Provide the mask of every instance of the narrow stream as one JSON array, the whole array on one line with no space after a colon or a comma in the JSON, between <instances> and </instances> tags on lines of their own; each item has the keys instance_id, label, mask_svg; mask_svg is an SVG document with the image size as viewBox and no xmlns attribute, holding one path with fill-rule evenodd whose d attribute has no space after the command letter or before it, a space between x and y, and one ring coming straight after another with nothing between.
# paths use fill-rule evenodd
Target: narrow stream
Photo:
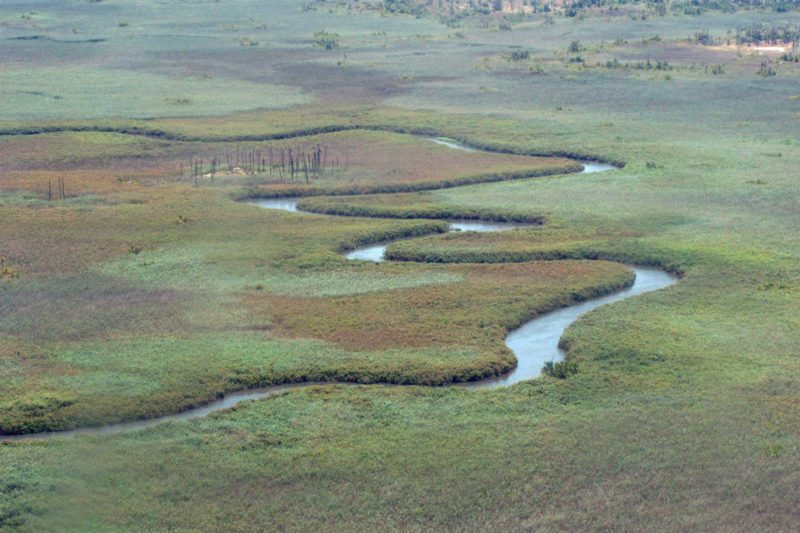
<instances>
[{"instance_id":1,"label":"narrow stream","mask_svg":"<svg viewBox=\"0 0 800 533\"><path fill-rule=\"evenodd\" d=\"M455 220L449 222L449 231L497 232L529 227L535 227L530 224L497 222L462 220ZM346 259L379 262L385 261L385 253L387 246L392 242L377 243L356 249L349 252L345 255Z\"/></svg>"},{"instance_id":2,"label":"narrow stream","mask_svg":"<svg viewBox=\"0 0 800 533\"><path fill-rule=\"evenodd\" d=\"M490 379L460 384L459 386L476 389L506 386L538 377L546 362L564 361L565 353L557 346L565 330L582 315L601 306L673 285L679 281L677 277L658 269L630 266L636 274L634 284L630 287L614 293L579 303L541 315L527 322L507 335L505 342L515 355L518 362L516 368L507 374Z\"/></svg>"},{"instance_id":3,"label":"narrow stream","mask_svg":"<svg viewBox=\"0 0 800 533\"><path fill-rule=\"evenodd\" d=\"M350 260L357 260L377 262L381 262L385 260L385 252L389 243L380 243L358 248L347 253L345 257Z\"/></svg>"},{"instance_id":4,"label":"narrow stream","mask_svg":"<svg viewBox=\"0 0 800 533\"><path fill-rule=\"evenodd\" d=\"M634 284L627 289L538 316L508 334L505 341L518 360L517 367L505 375L480 381L456 384L450 386L474 389L486 389L506 386L539 377L545 362L563 360L564 354L557 346L564 331L583 314L603 305L667 287L676 283L678 278L660 270L640 267L631 267L637 275ZM51 432L6 436L0 436L0 440L16 441L93 434L113 434L144 429L169 421L186 421L206 416L214 412L230 408L245 400L257 400L295 389L332 383L299 383L271 386L234 393L200 407L191 409L175 414L152 419L58 432Z\"/></svg>"},{"instance_id":5,"label":"narrow stream","mask_svg":"<svg viewBox=\"0 0 800 533\"><path fill-rule=\"evenodd\" d=\"M251 203L266 208L283 210L289 212L298 212L297 204L300 199L299 197L285 197L287 198L263 199L252 200ZM575 160L583 165L582 174L610 171L619 169L619 167L606 163L589 160ZM458 150L469 152L477 152L478 150L462 143L456 140L444 137L428 138L432 142ZM460 229L466 231L497 231L494 229L479 229L475 221L455 221L451 223L451 229ZM494 224L486 222L482 224ZM466 227L459 227L462 225Z\"/></svg>"},{"instance_id":6,"label":"narrow stream","mask_svg":"<svg viewBox=\"0 0 800 533\"><path fill-rule=\"evenodd\" d=\"M300 199L299 197L285 197L287 198L267 199L257 199L249 202L264 208L275 209L291 212L298 212L297 204ZM585 167L581 172L582 174L608 171L619 169L616 166L604 163L580 160L579 162ZM453 229L461 229L465 231L495 231L493 230L482 230L475 227L456 227L461 224L474 224L474 221L464 221L462 222L453 222Z\"/></svg>"},{"instance_id":7,"label":"narrow stream","mask_svg":"<svg viewBox=\"0 0 800 533\"><path fill-rule=\"evenodd\" d=\"M7 441L36 440L57 437L66 437L82 435L101 435L114 434L139 430L149 428L168 421L185 421L203 417L215 412L233 407L243 401L250 400L258 400L287 391L312 385L312 383L299 383L295 384L278 385L261 388L250 389L228 395L220 399L206 404L200 407L188 409L179 413L150 419L119 423L96 427L88 427L71 430L12 435L0 435L0 442Z\"/></svg>"},{"instance_id":8,"label":"narrow stream","mask_svg":"<svg viewBox=\"0 0 800 533\"><path fill-rule=\"evenodd\" d=\"M516 368L504 375L480 381L451 385L473 389L500 387L539 377L545 362L563 360L564 354L557 345L565 330L583 314L603 305L670 286L677 282L678 278L660 270L631 266L636 275L634 284L630 287L612 294L586 301L536 317L508 334L505 341L518 360ZM297 383L253 389L231 394L200 407L194 408L175 414L152 419L65 431L7 436L0 435L0 440L27 440L49 438L55 436L70 436L90 434L111 434L145 429L168 421L184 421L206 416L211 413L230 408L245 400L257 400L295 389L322 383ZM470 231L485 232L504 231L527 226L522 224L463 220L455 220L450 223L450 231ZM381 243L360 248L345 254L348 259L380 262L384 260L384 253L388 243ZM255 205L265 208L297 212L297 198L254 200ZM611 165L586 161L583 173L598 172L618 168ZM467 151L477 151L449 138L430 139L436 143Z\"/></svg>"},{"instance_id":9,"label":"narrow stream","mask_svg":"<svg viewBox=\"0 0 800 533\"><path fill-rule=\"evenodd\" d=\"M432 137L427 139L431 141L431 142L454 149L470 153L479 152L480 150L476 148L455 139L444 137ZM591 173L608 171L613 170L618 170L617 166L606 163L599 162L591 160L584 160L578 159L577 161L585 167L581 173Z\"/></svg>"},{"instance_id":10,"label":"narrow stream","mask_svg":"<svg viewBox=\"0 0 800 533\"><path fill-rule=\"evenodd\" d=\"M432 137L427 139L431 141L431 142L461 151L473 153L480 151L476 148L471 147L466 144L454 139L447 137Z\"/></svg>"},{"instance_id":11,"label":"narrow stream","mask_svg":"<svg viewBox=\"0 0 800 533\"><path fill-rule=\"evenodd\" d=\"M298 212L297 204L300 198L294 197L286 197L288 198L266 199L256 199L249 202L263 208L283 210L289 212Z\"/></svg>"}]
</instances>

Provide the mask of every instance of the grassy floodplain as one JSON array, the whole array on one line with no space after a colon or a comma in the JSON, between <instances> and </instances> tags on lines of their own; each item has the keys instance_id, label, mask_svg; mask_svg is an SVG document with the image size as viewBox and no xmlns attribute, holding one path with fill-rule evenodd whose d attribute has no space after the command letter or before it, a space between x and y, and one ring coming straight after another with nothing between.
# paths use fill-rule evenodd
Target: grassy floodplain
<instances>
[{"instance_id":1,"label":"grassy floodplain","mask_svg":"<svg viewBox=\"0 0 800 533\"><path fill-rule=\"evenodd\" d=\"M363 384L310 387L187 423L170 423L140 433L0 443L0 529L18 530L586 530L792 530L797 524L800 459L800 297L799 66L776 56L726 45L727 31L755 22L799 23L797 12L744 11L636 19L600 9L575 17L511 19L510 30L472 20L455 29L432 17L385 16L324 4L310 10L280 2L227 2L190 10L154 2L7 3L0 7L3 100L0 118L0 428L7 433L92 425L174 412L229 391L270 383L324 378ZM322 138L332 153L352 146L353 170L313 180L314 195L345 186L446 180L565 164L560 156L579 155L626 163L622 170L592 175L571 173L408 193L305 198L302 203L315 211L379 218L281 213L234 200L258 191L285 188L272 175L224 173L196 184L178 172L180 161L280 143L316 143ZM617 261L660 266L684 275L676 287L597 309L570 328L561 342L580 371L566 380L545 378L486 392L427 386L494 374L514 363L502 340L505 331L537 313L629 283L630 272ZM538 227L496 234L450 233L439 219L463 217L539 221ZM402 236L418 237L389 246L389 255L403 261L379 264L347 262L341 251ZM476 154L454 152L403 132L446 135L509 153ZM129 84L85 93L85 80L104 80L120 69ZM330 51L315 45L314 32L338 32L341 47ZM48 185L64 177L67 198L47 201ZM707 47L687 39L703 29L718 40ZM776 76L757 73L767 59ZM511 52L523 49L529 57L512 61Z\"/></svg>"}]
</instances>

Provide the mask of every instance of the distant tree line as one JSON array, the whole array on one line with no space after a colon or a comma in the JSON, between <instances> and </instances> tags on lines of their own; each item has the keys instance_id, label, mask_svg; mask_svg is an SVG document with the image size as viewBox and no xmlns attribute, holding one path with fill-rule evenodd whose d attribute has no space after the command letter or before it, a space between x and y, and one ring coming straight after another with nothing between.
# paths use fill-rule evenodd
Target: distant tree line
<instances>
[{"instance_id":1,"label":"distant tree line","mask_svg":"<svg viewBox=\"0 0 800 533\"><path fill-rule=\"evenodd\" d=\"M800 26L789 24L770 25L765 23L755 23L745 26L741 26L736 29L736 40L737 44L783 43L789 44L795 44L800 42Z\"/></svg>"},{"instance_id":2,"label":"distant tree line","mask_svg":"<svg viewBox=\"0 0 800 533\"><path fill-rule=\"evenodd\" d=\"M736 28L735 32L727 31L727 44L734 42L738 45L783 44L795 47L800 43L800 26L789 24L776 24L755 23L747 25L743 25ZM715 38L706 28L695 32L694 36L689 38L690 42L707 46L713 45L723 41L720 37Z\"/></svg>"},{"instance_id":3,"label":"distant tree line","mask_svg":"<svg viewBox=\"0 0 800 533\"><path fill-rule=\"evenodd\" d=\"M783 12L800 9L800 0L354 0L349 3L361 9L377 10L390 14L404 14L420 17L431 14L449 17L446 21L458 19L472 15L487 15L495 13L512 14L526 13L559 12L570 17L576 16L584 10L603 7L610 8L625 6L633 6L645 7L653 14L663 16L669 12L694 15L698 15L706 11L734 12L738 10L765 10Z\"/></svg>"}]
</instances>

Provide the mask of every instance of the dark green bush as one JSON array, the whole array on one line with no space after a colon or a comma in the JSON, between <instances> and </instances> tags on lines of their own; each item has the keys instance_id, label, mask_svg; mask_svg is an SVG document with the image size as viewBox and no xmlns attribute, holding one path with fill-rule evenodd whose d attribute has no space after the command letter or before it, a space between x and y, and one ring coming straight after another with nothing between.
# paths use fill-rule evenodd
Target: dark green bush
<instances>
[{"instance_id":1,"label":"dark green bush","mask_svg":"<svg viewBox=\"0 0 800 533\"><path fill-rule=\"evenodd\" d=\"M514 50L509 58L513 61L517 61L528 60L530 57L530 52L526 50Z\"/></svg>"},{"instance_id":2,"label":"dark green bush","mask_svg":"<svg viewBox=\"0 0 800 533\"><path fill-rule=\"evenodd\" d=\"M545 375L559 379L565 379L571 375L578 373L578 366L576 362L572 361L565 361L557 362L549 361L546 362L542 371Z\"/></svg>"},{"instance_id":3,"label":"dark green bush","mask_svg":"<svg viewBox=\"0 0 800 533\"><path fill-rule=\"evenodd\" d=\"M325 49L330 50L338 48L340 46L339 39L339 34L321 31L314 34L315 42L316 45Z\"/></svg>"},{"instance_id":4,"label":"dark green bush","mask_svg":"<svg viewBox=\"0 0 800 533\"><path fill-rule=\"evenodd\" d=\"M585 50L585 47L577 40L573 40L570 44L567 49L569 53L576 54L580 52Z\"/></svg>"}]
</instances>

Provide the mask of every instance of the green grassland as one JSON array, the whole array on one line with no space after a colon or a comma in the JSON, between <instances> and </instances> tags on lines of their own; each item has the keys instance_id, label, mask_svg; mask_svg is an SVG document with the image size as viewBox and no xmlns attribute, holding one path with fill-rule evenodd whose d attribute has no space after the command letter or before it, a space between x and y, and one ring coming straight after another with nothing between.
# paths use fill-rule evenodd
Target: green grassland
<instances>
[{"instance_id":1,"label":"green grassland","mask_svg":"<svg viewBox=\"0 0 800 533\"><path fill-rule=\"evenodd\" d=\"M0 90L14 97L4 99L0 111L5 118L25 120L49 115L70 118L89 118L113 116L120 112L120 102L124 102L129 116L146 118L156 116L195 116L203 114L217 114L254 108L286 107L306 102L308 98L287 87L243 82L233 83L227 80L173 80L155 75L122 71L77 68L66 72L58 67L41 69L5 72L0 83ZM57 94L44 94L35 89L42 86L51 87L52 79L59 79ZM134 100L129 97L132 90L143 97ZM136 91L137 86L148 89Z\"/></svg>"},{"instance_id":2,"label":"green grassland","mask_svg":"<svg viewBox=\"0 0 800 533\"><path fill-rule=\"evenodd\" d=\"M0 278L0 432L20 432L98 424L170 413L249 386L316 379L354 382L293 391L190 422L173 422L135 433L0 443L0 530L652 530L793 530L797 524L800 459L800 192L799 67L773 56L687 41L703 28L719 38L743 23L800 20L797 13L742 12L632 19L607 14L512 21L510 31L468 19L457 29L428 18L349 12L345 5L303 10L299 3L238 1L185 9L154 2L102 1L0 6L1 36L47 35L49 39L3 40L2 84L18 87L0 106L0 254L9 273ZM301 203L313 211L361 217L282 213L235 201L253 185L270 187L267 175L190 182L176 171L181 160L277 142L291 132L308 142L322 135L363 146L363 164L352 171L362 184L385 179L389 163L409 174L418 163L440 180L464 175L465 158L402 132L446 135L512 154L588 156L626 164L621 170L595 174L564 174L400 194L315 197ZM492 375L514 365L503 334L531 316L630 283L630 271L617 262L655 265L684 275L672 288L598 308L568 329L561 343L580 371L566 380L543 378L488 392L428 386ZM537 227L494 234L444 233L444 218L541 221ZM341 251L402 236L415 237L388 247L397 263L348 263ZM67 73L104 80L121 68L129 86L87 96ZM68 199L46 201L47 182L66 175ZM342 47L331 51L314 45L314 32L339 32ZM670 70L605 67L611 62L669 61ZM475 170L498 169L516 155L491 154ZM71 97L39 106L25 90ZM570 62L568 45L581 41L583 63ZM513 61L507 57L519 48L531 51L527 60ZM756 73L767 57L777 76ZM103 43L62 43L98 37ZM724 64L721 75L704 66Z\"/></svg>"},{"instance_id":3,"label":"green grassland","mask_svg":"<svg viewBox=\"0 0 800 533\"><path fill-rule=\"evenodd\" d=\"M608 263L532 263L517 265L414 268L410 265L377 265L347 262L340 253L363 244L445 231L444 222L418 220L398 221L348 218L331 225L329 217L269 211L234 199L239 187L222 179L199 186L175 179L159 185L135 181L104 195L110 176L83 172L77 164L70 174L70 188L84 193L64 201L13 202L6 211L13 224L2 224L3 251L18 276L3 286L1 335L13 362L5 374L0 432L12 433L71 428L170 413L209 401L224 393L260 385L298 381L344 381L440 384L494 375L513 367L513 358L501 342L505 332L535 314L623 286L631 281L627 269ZM460 153L403 135L344 132L348 142L364 142L363 152L380 154L377 162L387 162L382 151L402 151L404 144L431 149L423 167L450 168ZM101 134L90 132L21 137L16 153L26 154L55 145L49 167L55 166L64 135L91 139ZM116 150L126 146L113 137L97 146L130 173ZM466 165L476 170L485 158L489 164L503 164L507 156L473 154ZM354 175L363 180L364 172L354 151ZM90 170L99 154L84 149ZM453 313L453 305L469 312L464 317ZM86 199L108 197L110 201L93 204ZM413 176L413 168L407 166L399 176ZM318 136L298 139L316 143Z\"/></svg>"}]
</instances>

